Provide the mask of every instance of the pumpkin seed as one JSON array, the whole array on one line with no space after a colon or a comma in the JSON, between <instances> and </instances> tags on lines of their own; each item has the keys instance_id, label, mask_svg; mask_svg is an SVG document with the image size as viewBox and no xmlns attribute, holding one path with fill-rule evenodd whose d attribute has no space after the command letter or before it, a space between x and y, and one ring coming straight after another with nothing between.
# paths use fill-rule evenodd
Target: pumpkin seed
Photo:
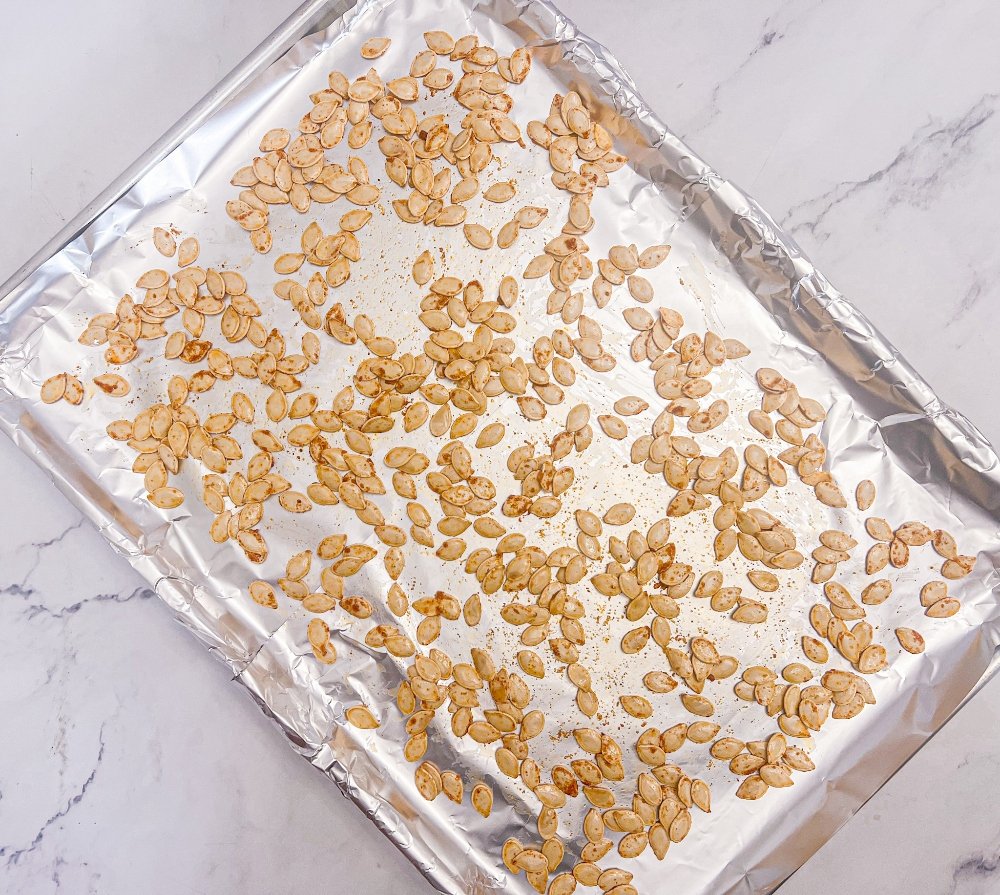
<instances>
[{"instance_id":1,"label":"pumpkin seed","mask_svg":"<svg viewBox=\"0 0 1000 895\"><path fill-rule=\"evenodd\" d=\"M903 649L913 654L919 654L923 653L926 647L925 641L922 635L917 631L911 628L905 627L900 627L895 630L897 639Z\"/></svg>"},{"instance_id":2,"label":"pumpkin seed","mask_svg":"<svg viewBox=\"0 0 1000 895\"><path fill-rule=\"evenodd\" d=\"M471 797L472 805L483 817L489 817L490 813L493 809L493 790L484 783L477 783L472 789L472 793Z\"/></svg>"},{"instance_id":3,"label":"pumpkin seed","mask_svg":"<svg viewBox=\"0 0 1000 895\"><path fill-rule=\"evenodd\" d=\"M874 483L867 479L862 481L857 485L856 492L856 501L858 509L862 511L868 510L874 502L876 495L876 489Z\"/></svg>"},{"instance_id":4,"label":"pumpkin seed","mask_svg":"<svg viewBox=\"0 0 1000 895\"><path fill-rule=\"evenodd\" d=\"M378 721L369 709L366 706L360 705L348 707L345 712L347 720L355 727L366 730L375 729L380 726Z\"/></svg>"},{"instance_id":5,"label":"pumpkin seed","mask_svg":"<svg viewBox=\"0 0 1000 895\"><path fill-rule=\"evenodd\" d=\"M377 58L383 55L388 49L391 43L391 39L386 37L375 37L367 40L363 43L360 52L362 57L369 60Z\"/></svg>"}]
</instances>

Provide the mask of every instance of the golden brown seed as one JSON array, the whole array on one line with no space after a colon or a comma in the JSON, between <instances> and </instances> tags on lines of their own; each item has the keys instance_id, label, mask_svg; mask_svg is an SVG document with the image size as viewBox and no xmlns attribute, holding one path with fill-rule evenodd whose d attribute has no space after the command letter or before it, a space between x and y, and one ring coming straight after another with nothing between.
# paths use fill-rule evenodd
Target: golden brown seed
<instances>
[{"instance_id":1,"label":"golden brown seed","mask_svg":"<svg viewBox=\"0 0 1000 895\"><path fill-rule=\"evenodd\" d=\"M375 37L367 40L363 43L360 52L362 57L369 60L377 58L384 54L388 49L391 43L391 39L386 37Z\"/></svg>"},{"instance_id":2,"label":"golden brown seed","mask_svg":"<svg viewBox=\"0 0 1000 895\"><path fill-rule=\"evenodd\" d=\"M161 509L172 509L181 505L184 500L183 492L175 488L167 486L158 488L147 495L148 501Z\"/></svg>"},{"instance_id":3,"label":"golden brown seed","mask_svg":"<svg viewBox=\"0 0 1000 895\"><path fill-rule=\"evenodd\" d=\"M646 674L643 679L644 684L651 692L658 693L668 693L677 687L677 681L665 672L659 671L651 671Z\"/></svg>"},{"instance_id":4,"label":"golden brown seed","mask_svg":"<svg viewBox=\"0 0 1000 895\"><path fill-rule=\"evenodd\" d=\"M901 627L896 629L895 633L901 647L908 652L915 654L919 654L923 653L926 647L925 641L922 635L917 631L911 628Z\"/></svg>"},{"instance_id":5,"label":"golden brown seed","mask_svg":"<svg viewBox=\"0 0 1000 895\"><path fill-rule=\"evenodd\" d=\"M64 373L60 373L53 376L44 381L41 387L40 393L41 399L44 403L49 404L55 403L63 398L66 392L68 374Z\"/></svg>"},{"instance_id":6,"label":"golden brown seed","mask_svg":"<svg viewBox=\"0 0 1000 895\"><path fill-rule=\"evenodd\" d=\"M177 255L178 267L186 267L194 263L197 259L200 253L200 244L196 237L187 237L179 244Z\"/></svg>"},{"instance_id":7,"label":"golden brown seed","mask_svg":"<svg viewBox=\"0 0 1000 895\"><path fill-rule=\"evenodd\" d=\"M857 662L858 670L865 674L872 674L882 670L888 665L885 647L878 644L872 644L863 650Z\"/></svg>"},{"instance_id":8,"label":"golden brown seed","mask_svg":"<svg viewBox=\"0 0 1000 895\"><path fill-rule=\"evenodd\" d=\"M468 223L464 225L464 233L468 242L476 248L484 250L490 248L493 244L493 237L489 230L481 225L476 223Z\"/></svg>"},{"instance_id":9,"label":"golden brown seed","mask_svg":"<svg viewBox=\"0 0 1000 895\"><path fill-rule=\"evenodd\" d=\"M720 729L719 725L712 722L703 721L699 721L688 726L687 733L687 737L689 741L700 744L710 742L718 733Z\"/></svg>"},{"instance_id":10,"label":"golden brown seed","mask_svg":"<svg viewBox=\"0 0 1000 895\"><path fill-rule=\"evenodd\" d=\"M885 601L892 594L892 587L891 582L887 579L879 579L866 586L861 595L862 602L867 605L877 605Z\"/></svg>"},{"instance_id":11,"label":"golden brown seed","mask_svg":"<svg viewBox=\"0 0 1000 895\"><path fill-rule=\"evenodd\" d=\"M345 712L346 718L355 727L366 730L379 728L379 722L368 708L362 705L349 707Z\"/></svg>"},{"instance_id":12,"label":"golden brown seed","mask_svg":"<svg viewBox=\"0 0 1000 895\"><path fill-rule=\"evenodd\" d=\"M483 192L484 198L491 202L500 203L508 201L516 195L516 187L512 181L506 181L493 184Z\"/></svg>"},{"instance_id":13,"label":"golden brown seed","mask_svg":"<svg viewBox=\"0 0 1000 895\"><path fill-rule=\"evenodd\" d=\"M625 695L620 697L620 702L624 710L630 715L637 718L643 719L651 717L653 709L651 703L643 697L635 695Z\"/></svg>"},{"instance_id":14,"label":"golden brown seed","mask_svg":"<svg viewBox=\"0 0 1000 895\"><path fill-rule=\"evenodd\" d=\"M474 786L471 794L471 801L473 806L478 813L485 818L489 817L493 804L493 796L492 789L487 785L483 783L479 783Z\"/></svg>"},{"instance_id":15,"label":"golden brown seed","mask_svg":"<svg viewBox=\"0 0 1000 895\"><path fill-rule=\"evenodd\" d=\"M130 392L130 386L127 380L117 374L107 373L94 377L94 384L106 394L116 397L122 397L126 395Z\"/></svg>"},{"instance_id":16,"label":"golden brown seed","mask_svg":"<svg viewBox=\"0 0 1000 895\"><path fill-rule=\"evenodd\" d=\"M618 417L608 414L598 416L599 425L606 435L615 440L621 440L628 436L628 429L626 424Z\"/></svg>"},{"instance_id":17,"label":"golden brown seed","mask_svg":"<svg viewBox=\"0 0 1000 895\"><path fill-rule=\"evenodd\" d=\"M586 426L589 420L590 414L590 409L588 405L580 404L573 407L568 413L566 423L566 431L571 432L578 432Z\"/></svg>"},{"instance_id":18,"label":"golden brown seed","mask_svg":"<svg viewBox=\"0 0 1000 895\"><path fill-rule=\"evenodd\" d=\"M862 511L868 510L874 502L876 495L876 489L874 483L867 479L862 481L857 485L856 492L856 501L858 509Z\"/></svg>"},{"instance_id":19,"label":"golden brown seed","mask_svg":"<svg viewBox=\"0 0 1000 895\"><path fill-rule=\"evenodd\" d=\"M693 714L705 717L711 716L715 711L713 703L707 698L697 694L690 694L686 693L681 696L681 700L685 708Z\"/></svg>"},{"instance_id":20,"label":"golden brown seed","mask_svg":"<svg viewBox=\"0 0 1000 895\"><path fill-rule=\"evenodd\" d=\"M629 503L623 502L614 505L607 510L603 516L603 520L606 524L613 525L624 525L631 521L635 515L635 507Z\"/></svg>"},{"instance_id":21,"label":"golden brown seed","mask_svg":"<svg viewBox=\"0 0 1000 895\"><path fill-rule=\"evenodd\" d=\"M929 617L934 618L948 618L956 614L960 611L961 607L960 601L952 597L946 597L935 602L925 610L925 614Z\"/></svg>"},{"instance_id":22,"label":"golden brown seed","mask_svg":"<svg viewBox=\"0 0 1000 895\"><path fill-rule=\"evenodd\" d=\"M481 448L493 447L503 439L505 432L504 424L498 422L489 424L483 428L480 432L476 442L476 447Z\"/></svg>"},{"instance_id":23,"label":"golden brown seed","mask_svg":"<svg viewBox=\"0 0 1000 895\"><path fill-rule=\"evenodd\" d=\"M829 661L829 653L825 644L814 638L807 636L803 636L802 641L803 650L807 657L813 662L819 664L824 664Z\"/></svg>"},{"instance_id":24,"label":"golden brown seed","mask_svg":"<svg viewBox=\"0 0 1000 895\"><path fill-rule=\"evenodd\" d=\"M166 257L173 257L176 252L176 240L172 233L160 227L155 227L153 233L153 240L154 246L160 253Z\"/></svg>"},{"instance_id":25,"label":"golden brown seed","mask_svg":"<svg viewBox=\"0 0 1000 895\"><path fill-rule=\"evenodd\" d=\"M756 800L762 797L766 793L768 786L761 777L755 774L746 778L737 790L737 797L746 800Z\"/></svg>"},{"instance_id":26,"label":"golden brown seed","mask_svg":"<svg viewBox=\"0 0 1000 895\"><path fill-rule=\"evenodd\" d=\"M274 590L267 581L258 580L251 583L249 590L250 595L253 600L260 605L270 608L277 608L277 602Z\"/></svg>"},{"instance_id":27,"label":"golden brown seed","mask_svg":"<svg viewBox=\"0 0 1000 895\"><path fill-rule=\"evenodd\" d=\"M747 573L748 580L758 589L763 592L774 592L779 588L780 582L776 575L767 571L757 570L752 570Z\"/></svg>"},{"instance_id":28,"label":"golden brown seed","mask_svg":"<svg viewBox=\"0 0 1000 895\"><path fill-rule=\"evenodd\" d=\"M948 559L941 565L941 573L943 578L950 580L955 580L960 579L970 574L975 565L976 559L974 556L968 556L960 555L953 558Z\"/></svg>"},{"instance_id":29,"label":"golden brown seed","mask_svg":"<svg viewBox=\"0 0 1000 895\"><path fill-rule=\"evenodd\" d=\"M729 761L736 757L744 749L744 743L740 740L731 737L727 737L716 741L711 747L710 752L714 758L725 761Z\"/></svg>"},{"instance_id":30,"label":"golden brown seed","mask_svg":"<svg viewBox=\"0 0 1000 895\"><path fill-rule=\"evenodd\" d=\"M782 675L787 682L799 684L803 683L811 679L813 675L811 670L806 666L801 663L791 663L782 670Z\"/></svg>"}]
</instances>

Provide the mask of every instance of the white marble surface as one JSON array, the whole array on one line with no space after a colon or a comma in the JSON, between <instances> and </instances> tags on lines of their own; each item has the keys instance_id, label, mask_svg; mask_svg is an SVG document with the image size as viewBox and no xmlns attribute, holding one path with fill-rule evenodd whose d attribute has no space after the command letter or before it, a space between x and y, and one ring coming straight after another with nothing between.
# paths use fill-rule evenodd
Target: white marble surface
<instances>
[{"instance_id":1,"label":"white marble surface","mask_svg":"<svg viewBox=\"0 0 1000 895\"><path fill-rule=\"evenodd\" d=\"M1000 387L993 344L1000 329L1000 253L996 249L995 209L1000 206L1000 53L1000 7L985 0L863 2L859 0L764 0L758 3L620 0L613 16L606 1L562 0L566 12L619 56L654 109L717 168L746 188L797 237L836 285L871 317L940 393L1000 444ZM219 664L171 620L130 569L9 443L0 440L0 662L6 671L0 699L0 891L28 895L47 893L271 893L323 888L372 892L425 891L420 878L360 814L291 750ZM4 232L0 245L0 281L13 271L266 35L296 5L289 0L92 1L86 4L19 4L7 10L0 62ZM1000 685L999 680L986 688L782 890L782 895L876 891L884 895L980 895L1000 891L1000 806L995 797L1000 771Z\"/></svg>"}]
</instances>

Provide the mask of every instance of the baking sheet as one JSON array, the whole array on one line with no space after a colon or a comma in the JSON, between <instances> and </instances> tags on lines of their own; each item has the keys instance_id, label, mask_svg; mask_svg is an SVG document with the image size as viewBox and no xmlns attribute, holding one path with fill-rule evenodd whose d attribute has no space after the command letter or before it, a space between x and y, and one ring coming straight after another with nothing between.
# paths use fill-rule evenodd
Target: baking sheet
<instances>
[{"instance_id":1,"label":"baking sheet","mask_svg":"<svg viewBox=\"0 0 1000 895\"><path fill-rule=\"evenodd\" d=\"M830 409L823 431L833 471L846 490L867 476L881 492L873 511L897 524L911 517L954 532L963 553L980 554L974 573L950 589L964 601L960 615L927 625L915 596L938 559L925 547L897 580L899 598L869 611L894 664L871 680L879 703L851 721L829 723L817 738L816 771L752 804L732 798L739 780L717 762L706 771L704 749L688 746L670 758L713 785L713 808L660 866L649 852L627 863L612 853L602 864L629 866L639 891L659 892L664 874L684 894L769 891L811 854L942 723L985 674L998 643L997 518L1000 501L996 454L966 419L948 409L752 201L706 165L647 109L614 59L546 3L376 0L342 12L346 4L307 3L245 64L105 196L103 201L8 287L0 309L0 424L145 576L182 621L223 659L304 756L339 784L442 892L531 891L521 876L509 878L498 856L506 836L536 839L530 793L497 772L490 748L455 742L445 729L433 736L428 758L492 785L497 800L489 821L440 797L430 806L415 792L411 766L400 756L404 720L391 704L400 673L397 662L361 643L367 626L340 615L331 621L340 659L330 668L314 662L305 635L305 616L284 600L278 613L258 607L244 596L252 577L277 577L289 552L306 547L320 521L296 519L268 529L271 559L254 569L237 550L207 540L209 514L195 499L166 514L145 503L130 452L104 435L105 423L159 399L163 362L124 371L134 385L127 407L105 396L88 397L85 409L38 404L38 384L52 373L69 368L85 381L105 369L101 353L78 345L75 337L91 314L111 309L144 269L162 264L150 241L153 226L173 225L200 238L201 264L236 263L259 301L270 301L273 257L297 244L297 232L312 216L272 213L276 249L259 259L223 212L232 173L254 156L260 135L273 126L293 127L332 67L354 77L368 68L357 52L365 38L384 33L395 40L378 69L403 74L425 28L475 32L505 54L524 42L534 47L532 75L514 94L516 121L544 118L552 93L576 88L632 161L594 201L595 229L587 238L597 258L613 243L671 243L670 259L651 274L656 304L681 310L688 329L740 338L753 352L719 387L732 406L731 427L717 434L746 440L745 414L760 397L751 375L758 365L774 366ZM421 335L398 303L420 301L408 274L425 234L388 218L373 225L357 275L334 297L369 315L403 347ZM764 635L732 624L688 598L674 628L690 636L702 630L746 663L778 650L777 666L801 658L794 642L809 629L805 614L818 595L805 567L790 575ZM627 462L627 441L618 446L599 437L575 463L578 478L567 504L604 511L626 482L637 495L640 531L662 514L663 493ZM612 378L582 374L562 407L588 400L601 413L624 393L655 399L648 372L627 360L628 332L618 298L601 312L588 305L620 360ZM519 269L557 231L567 200L547 183L548 160L537 152L505 155L510 174L523 184L544 182L516 200L550 206L547 222L481 276L489 293L504 273ZM838 525L859 534L861 514L823 512L799 482L761 502L803 534ZM607 705L621 692L642 692L638 668L622 672L616 643L628 625L613 616L606 648L593 640L592 672ZM408 563L403 583L412 597L429 588L468 595L463 574L418 557ZM773 728L718 683L713 690L724 734L751 738ZM559 322L544 315L546 288L522 284L517 344L527 346ZM532 686L551 723L585 724L569 706L573 689L552 673ZM699 572L708 568L707 540L693 520L679 520L674 535ZM497 631L492 650L511 664L517 634L498 618L498 604L486 607L481 628ZM896 657L892 628L912 622L929 638L926 655ZM361 356L332 352L313 387L331 394L343 385L344 367ZM344 708L361 700L380 709L381 729L365 733L344 725ZM449 243L449 273L483 263L458 234ZM544 767L567 760L565 741L540 739L534 756ZM657 705L657 727L688 719L673 693ZM579 809L563 812L568 853L580 848ZM539 435L507 408L490 411L510 424L512 437ZM365 594L378 602L388 583L383 573L361 574ZM464 630L443 634L441 646L454 657L472 643ZM357 520L337 513L336 524L356 541L372 539ZM636 722L609 704L608 722L638 731ZM424 434L406 440L433 457L441 446ZM265 311L292 329L288 308L275 301ZM373 143L359 153L380 174L381 157ZM542 427L550 436L564 417L558 407ZM538 525L538 540L549 550L559 542ZM401 522L403 501L382 505ZM335 221L343 203L316 212ZM618 737L627 749L635 732Z\"/></svg>"}]
</instances>

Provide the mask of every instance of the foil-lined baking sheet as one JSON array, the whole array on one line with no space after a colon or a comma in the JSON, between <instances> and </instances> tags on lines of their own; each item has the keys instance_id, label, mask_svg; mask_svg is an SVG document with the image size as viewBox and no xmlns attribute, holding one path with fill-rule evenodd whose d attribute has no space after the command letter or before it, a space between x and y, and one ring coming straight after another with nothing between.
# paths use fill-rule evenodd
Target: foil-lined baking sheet
<instances>
[{"instance_id":1,"label":"foil-lined baking sheet","mask_svg":"<svg viewBox=\"0 0 1000 895\"><path fill-rule=\"evenodd\" d=\"M254 568L237 548L208 540L209 513L194 496L200 471L182 471L190 497L178 511L161 512L147 503L129 450L105 436L106 424L163 398L167 364L149 353L123 371L134 387L126 401L89 393L83 407L40 404L38 385L55 371L70 370L86 383L105 369L102 353L76 343L88 318L113 308L143 270L163 264L150 242L153 226L172 226L199 237L202 265L236 267L271 321L287 333L305 331L286 303L273 300L273 258L297 248L300 229L314 217L331 230L344 205L315 206L305 218L287 208L271 211L276 248L259 258L224 212L233 172L254 157L261 134L275 126L292 129L333 68L355 78L369 68L358 49L369 36L390 36L393 46L375 65L386 78L406 73L426 29L475 34L505 55L524 43L533 48L533 73L512 94L519 125L546 116L553 93L577 90L631 161L593 201L596 228L586 237L596 259L613 244L671 244L668 261L649 273L657 304L680 310L688 330L742 339L753 354L724 368L716 387L733 411L725 425L700 439L707 451L753 441L745 414L760 401L752 373L760 366L774 366L830 411L822 430L830 469L846 492L867 477L879 487L873 512L897 524L912 518L953 532L963 553L979 556L974 573L949 588L963 601L960 614L942 622L925 619L916 594L941 562L926 546L894 577L895 597L868 612L892 665L870 679L879 703L850 721L828 722L816 739L815 770L755 803L734 798L739 779L701 747L689 745L669 758L713 786L712 814L697 814L691 834L659 863L649 851L627 863L612 852L601 864L627 866L639 891L710 895L770 892L812 853L929 737L989 673L1000 635L996 602L1000 493L997 457L978 430L944 405L887 342L826 280L755 203L701 160L649 111L616 61L548 3L531 0L366 0L356 4L309 2L5 289L0 311L0 425L148 580L180 620L228 665L301 754L337 783L442 893L532 892L523 876L508 876L499 849L509 835L536 842L533 794L497 771L490 747L454 740L443 717L432 724L428 759L494 789L494 813L484 822L467 803L421 799L402 751L404 721L392 699L402 675L398 660L363 645L373 621L397 621L412 634L417 619L394 620L383 606L389 578L371 562L351 583L379 607L369 623L331 613L338 662L324 667L310 653L304 613L290 600L269 611L246 598L249 580L279 577L288 556L335 530L372 544L371 532L342 507L320 507L305 516L271 515L265 527L271 557ZM544 151L503 152L502 175L519 183L518 203L549 207L547 221L506 252L478 253L457 233L402 225L389 210L367 227L356 273L334 296L409 351L423 342L410 266L429 240L445 246L447 274L481 279L489 296L504 274L520 271L564 221L568 195L553 188ZM783 575L765 626L742 626L688 596L674 629L682 638L704 633L745 665L799 662L809 606L820 597L806 565ZM587 314L599 322L619 365L606 376L585 370L542 424L528 424L510 404L495 401L486 418L508 423L507 447L552 437L568 409L581 401L604 413L620 395L638 395L661 408L647 367L630 362L622 296L597 310L588 296ZM643 769L630 749L643 726L616 705L621 693L642 693L641 674L667 665L648 654L624 664L617 644L627 627L620 602L586 590L588 617L603 623L582 650L602 703L601 720L626 750L626 783ZM662 483L628 462L628 444L649 429L646 417L630 419L630 437L621 443L602 437L573 461L577 474L563 513L582 507L600 513L622 498L635 502L640 532L662 515L669 497ZM866 541L860 512L824 508L794 476L787 489L774 489L759 503L794 528L806 553L824 528L844 528L862 542L837 579L859 592ZM544 680L532 681L533 703L547 715L546 733L532 742L532 755L546 770L575 756L573 740L556 732L589 725L573 704L574 689L552 666ZM488 644L497 662L513 669L518 633L499 618L500 595L486 602L480 627L448 626L436 646L465 662L471 647ZM401 583L412 598L443 589L463 599L474 591L459 562L443 568L428 550L411 550ZM731 681L709 685L723 734L753 740L776 729L759 708L736 700ZM515 337L522 353L561 322L545 314L545 280L523 282ZM694 514L673 524L679 554L699 573L715 566L706 514ZM332 398L363 354L324 338L323 358L308 385ZM582 798L560 813L568 868L581 847ZM572 540L563 530L538 520L517 524L546 550ZM383 721L378 731L360 731L345 724L344 708L363 700ZM678 692L654 699L656 727L693 720L679 705ZM900 624L918 628L928 641L922 657L899 652L892 631ZM482 466L502 495L516 490L499 448ZM444 443L421 429L405 441L433 457ZM507 211L476 202L475 219L495 230ZM406 525L403 500L390 495L380 502L388 520ZM382 160L374 140L358 153L382 183ZM723 562L727 585L742 580L747 564ZM419 104L431 114L445 98Z\"/></svg>"}]
</instances>

